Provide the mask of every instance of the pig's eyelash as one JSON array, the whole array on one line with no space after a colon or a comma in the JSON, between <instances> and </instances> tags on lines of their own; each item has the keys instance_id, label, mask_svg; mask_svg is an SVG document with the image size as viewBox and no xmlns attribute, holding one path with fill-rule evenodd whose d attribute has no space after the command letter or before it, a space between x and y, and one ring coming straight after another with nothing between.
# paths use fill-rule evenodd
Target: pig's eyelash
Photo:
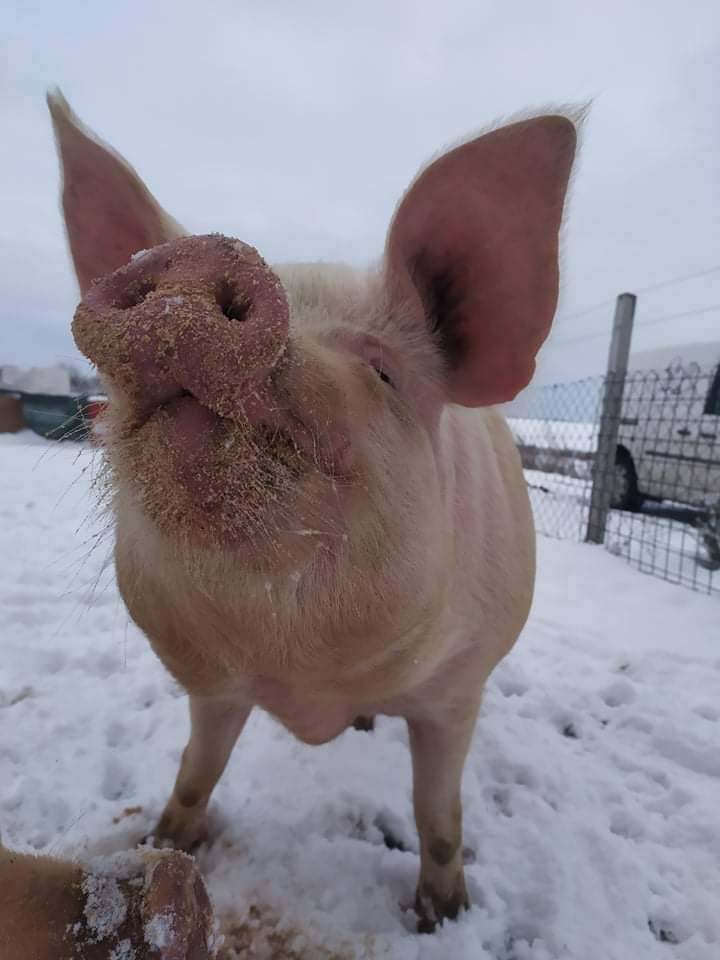
<instances>
[{"instance_id":1,"label":"pig's eyelash","mask_svg":"<svg viewBox=\"0 0 720 960\"><path fill-rule=\"evenodd\" d=\"M371 364L372 368L375 372L381 381L389 386L393 389L397 389L395 383L389 374L381 367L375 364Z\"/></svg>"}]
</instances>

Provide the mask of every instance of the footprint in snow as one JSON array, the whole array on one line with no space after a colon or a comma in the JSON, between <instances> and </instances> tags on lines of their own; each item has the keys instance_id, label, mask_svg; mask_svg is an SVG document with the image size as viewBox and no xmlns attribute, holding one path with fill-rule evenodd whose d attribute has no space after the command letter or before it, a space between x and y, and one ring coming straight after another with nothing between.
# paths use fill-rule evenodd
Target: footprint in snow
<instances>
[{"instance_id":1,"label":"footprint in snow","mask_svg":"<svg viewBox=\"0 0 720 960\"><path fill-rule=\"evenodd\" d=\"M9 708L35 696L35 689L28 685L26 685L14 690L10 690L6 691L0 690L0 708Z\"/></svg>"},{"instance_id":2,"label":"footprint in snow","mask_svg":"<svg viewBox=\"0 0 720 960\"><path fill-rule=\"evenodd\" d=\"M527 683L517 678L502 676L496 679L496 684L502 695L508 698L515 696L519 697L525 695L528 691L529 687Z\"/></svg>"},{"instance_id":3,"label":"footprint in snow","mask_svg":"<svg viewBox=\"0 0 720 960\"><path fill-rule=\"evenodd\" d=\"M676 945L680 942L679 938L673 931L670 926L662 921L651 918L648 921L648 928L655 938L660 942Z\"/></svg>"},{"instance_id":4,"label":"footprint in snow","mask_svg":"<svg viewBox=\"0 0 720 960\"><path fill-rule=\"evenodd\" d=\"M623 679L619 679L611 683L600 692L600 696L606 705L614 708L632 703L637 699L637 694L634 686L630 681Z\"/></svg>"},{"instance_id":5,"label":"footprint in snow","mask_svg":"<svg viewBox=\"0 0 720 960\"><path fill-rule=\"evenodd\" d=\"M632 714L624 717L618 726L622 729L633 730L649 735L654 731L655 725L647 716L640 714Z\"/></svg>"},{"instance_id":6,"label":"footprint in snow","mask_svg":"<svg viewBox=\"0 0 720 960\"><path fill-rule=\"evenodd\" d=\"M641 821L624 809L620 809L615 811L611 816L610 821L610 831L615 835L622 838L637 841L643 839L645 835L645 829Z\"/></svg>"},{"instance_id":7,"label":"footprint in snow","mask_svg":"<svg viewBox=\"0 0 720 960\"><path fill-rule=\"evenodd\" d=\"M135 790L135 784L134 779L128 767L113 756L106 758L104 775L101 786L101 793L105 800L116 801L134 796Z\"/></svg>"},{"instance_id":8,"label":"footprint in snow","mask_svg":"<svg viewBox=\"0 0 720 960\"><path fill-rule=\"evenodd\" d=\"M155 684L146 684L137 691L135 698L135 702L138 709L145 710L153 706L158 698L158 690Z\"/></svg>"},{"instance_id":9,"label":"footprint in snow","mask_svg":"<svg viewBox=\"0 0 720 960\"><path fill-rule=\"evenodd\" d=\"M79 668L92 675L104 679L109 677L115 673L121 671L123 667L122 660L116 653L102 652L103 653L91 654L77 661L76 664Z\"/></svg>"},{"instance_id":10,"label":"footprint in snow","mask_svg":"<svg viewBox=\"0 0 720 960\"><path fill-rule=\"evenodd\" d=\"M653 745L658 754L681 767L694 773L714 778L720 778L720 754L714 739L702 740L679 731L667 729L653 738Z\"/></svg>"},{"instance_id":11,"label":"footprint in snow","mask_svg":"<svg viewBox=\"0 0 720 960\"><path fill-rule=\"evenodd\" d=\"M120 746L132 746L138 739L129 726L121 721L117 720L113 720L107 723L105 730L105 741L108 747L112 748Z\"/></svg>"},{"instance_id":12,"label":"footprint in snow","mask_svg":"<svg viewBox=\"0 0 720 960\"><path fill-rule=\"evenodd\" d=\"M564 724L561 728L561 732L563 736L569 739L580 739L580 734L577 725L571 721Z\"/></svg>"}]
</instances>

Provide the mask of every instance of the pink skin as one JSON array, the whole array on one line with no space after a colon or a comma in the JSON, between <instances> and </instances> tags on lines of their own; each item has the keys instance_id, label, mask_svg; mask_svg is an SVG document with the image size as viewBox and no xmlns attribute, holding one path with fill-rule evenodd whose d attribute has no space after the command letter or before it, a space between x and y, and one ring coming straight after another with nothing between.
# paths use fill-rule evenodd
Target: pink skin
<instances>
[{"instance_id":1,"label":"pink skin","mask_svg":"<svg viewBox=\"0 0 720 960\"><path fill-rule=\"evenodd\" d=\"M192 455L202 451L218 422L218 418L209 408L204 406L191 395L179 396L165 404L165 408L173 418L175 430L174 441L178 448Z\"/></svg>"}]
</instances>

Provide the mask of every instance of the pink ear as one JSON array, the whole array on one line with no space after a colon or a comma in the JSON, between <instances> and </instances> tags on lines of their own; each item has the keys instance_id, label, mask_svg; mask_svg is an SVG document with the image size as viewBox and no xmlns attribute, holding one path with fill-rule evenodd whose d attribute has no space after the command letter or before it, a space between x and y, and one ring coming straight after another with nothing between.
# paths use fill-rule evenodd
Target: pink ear
<instances>
[{"instance_id":1,"label":"pink ear","mask_svg":"<svg viewBox=\"0 0 720 960\"><path fill-rule=\"evenodd\" d=\"M70 248L81 292L85 292L92 280L112 272L129 261L134 252L152 247L184 234L183 230L158 204L132 168L111 148L100 141L82 124L60 92L56 91L47 96L63 173L62 205Z\"/></svg>"},{"instance_id":2,"label":"pink ear","mask_svg":"<svg viewBox=\"0 0 720 960\"><path fill-rule=\"evenodd\" d=\"M574 124L562 116L543 116L494 130L443 155L422 172L401 201L390 229L386 249L386 276L394 302L419 299L426 321L447 355L449 401L469 406L489 405L510 400L529 383L535 370L535 356L550 330L558 295L558 237L576 140Z\"/></svg>"}]
</instances>

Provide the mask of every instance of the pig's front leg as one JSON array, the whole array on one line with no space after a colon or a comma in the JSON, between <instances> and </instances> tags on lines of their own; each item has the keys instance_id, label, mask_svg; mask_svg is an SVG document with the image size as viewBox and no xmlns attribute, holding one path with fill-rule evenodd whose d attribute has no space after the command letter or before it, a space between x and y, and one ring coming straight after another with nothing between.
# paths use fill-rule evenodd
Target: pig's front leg
<instances>
[{"instance_id":1,"label":"pig's front leg","mask_svg":"<svg viewBox=\"0 0 720 960\"><path fill-rule=\"evenodd\" d=\"M188 851L207 838L206 810L212 792L224 770L237 740L253 706L229 699L190 696L191 735L182 756L181 764L172 795L154 832L155 842L169 841L174 847Z\"/></svg>"},{"instance_id":2,"label":"pig's front leg","mask_svg":"<svg viewBox=\"0 0 720 960\"><path fill-rule=\"evenodd\" d=\"M421 865L416 897L419 933L430 933L446 919L456 919L461 910L469 906L465 883L462 855L462 827L461 782L463 769L479 706L479 699L474 698L462 709L455 708L450 712L434 713L429 710L408 718L414 785L414 811L420 842Z\"/></svg>"}]
</instances>

